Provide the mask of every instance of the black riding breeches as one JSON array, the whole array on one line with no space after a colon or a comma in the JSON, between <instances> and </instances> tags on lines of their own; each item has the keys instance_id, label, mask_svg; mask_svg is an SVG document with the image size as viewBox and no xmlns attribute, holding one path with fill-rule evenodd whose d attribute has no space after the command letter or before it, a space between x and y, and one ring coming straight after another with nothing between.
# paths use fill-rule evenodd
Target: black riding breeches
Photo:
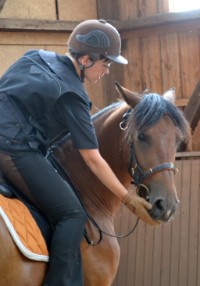
<instances>
[{"instance_id":1,"label":"black riding breeches","mask_svg":"<svg viewBox=\"0 0 200 286\"><path fill-rule=\"evenodd\" d=\"M87 216L75 194L69 184L64 181L51 164L45 157L38 153L25 152L21 153L16 153L14 154L0 153L0 169L5 176L30 200L46 215L48 220L52 223L55 229L51 243L50 254L50 260L48 269L43 286L83 286L83 281L82 264L80 250L80 244L83 238L85 225L87 220Z\"/></svg>"}]
</instances>

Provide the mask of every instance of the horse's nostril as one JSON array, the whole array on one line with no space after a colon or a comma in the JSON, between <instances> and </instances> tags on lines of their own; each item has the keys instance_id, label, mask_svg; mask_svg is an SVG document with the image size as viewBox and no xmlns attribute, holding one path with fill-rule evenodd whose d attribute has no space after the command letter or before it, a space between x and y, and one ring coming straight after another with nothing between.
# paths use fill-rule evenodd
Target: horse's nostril
<instances>
[{"instance_id":1,"label":"horse's nostril","mask_svg":"<svg viewBox=\"0 0 200 286\"><path fill-rule=\"evenodd\" d=\"M158 199L154 204L157 210L159 210L160 213L164 213L166 210L166 204L163 199Z\"/></svg>"},{"instance_id":2,"label":"horse's nostril","mask_svg":"<svg viewBox=\"0 0 200 286\"><path fill-rule=\"evenodd\" d=\"M143 198L147 201L149 201L149 197L150 193L148 187L146 185L142 184L140 184L137 189L137 192L139 196Z\"/></svg>"},{"instance_id":3,"label":"horse's nostril","mask_svg":"<svg viewBox=\"0 0 200 286\"><path fill-rule=\"evenodd\" d=\"M150 211L152 218L163 221L169 221L175 213L178 206L177 201L176 199L172 199L168 198L168 199L161 197L157 198L153 201L152 199L150 202L152 204L152 208Z\"/></svg>"}]
</instances>

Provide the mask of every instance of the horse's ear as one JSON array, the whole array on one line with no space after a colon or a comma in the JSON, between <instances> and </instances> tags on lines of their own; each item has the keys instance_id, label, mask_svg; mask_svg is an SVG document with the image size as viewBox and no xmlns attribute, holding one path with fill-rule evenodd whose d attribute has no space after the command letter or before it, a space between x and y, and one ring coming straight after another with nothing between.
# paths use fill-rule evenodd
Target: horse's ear
<instances>
[{"instance_id":1,"label":"horse's ear","mask_svg":"<svg viewBox=\"0 0 200 286\"><path fill-rule=\"evenodd\" d=\"M175 104L176 95L175 92L175 88L171 88L163 94L163 98L169 101L173 104Z\"/></svg>"},{"instance_id":2,"label":"horse's ear","mask_svg":"<svg viewBox=\"0 0 200 286\"><path fill-rule=\"evenodd\" d=\"M115 80L115 85L118 92L124 99L128 105L131 105L129 106L133 107L137 104L138 104L141 99L142 99L142 95L139 94L135 92L133 92L123 87L117 82Z\"/></svg>"}]
</instances>

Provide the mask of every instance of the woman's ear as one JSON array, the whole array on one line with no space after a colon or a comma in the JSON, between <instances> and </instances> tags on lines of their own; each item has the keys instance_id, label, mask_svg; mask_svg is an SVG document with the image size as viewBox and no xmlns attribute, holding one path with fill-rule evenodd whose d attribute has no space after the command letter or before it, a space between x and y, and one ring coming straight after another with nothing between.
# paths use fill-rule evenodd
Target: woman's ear
<instances>
[{"instance_id":1,"label":"woman's ear","mask_svg":"<svg viewBox=\"0 0 200 286\"><path fill-rule=\"evenodd\" d=\"M88 55L84 55L79 58L79 63L83 66L87 66L89 60L89 56Z\"/></svg>"},{"instance_id":2,"label":"woman's ear","mask_svg":"<svg viewBox=\"0 0 200 286\"><path fill-rule=\"evenodd\" d=\"M93 64L93 60L91 59L89 55L84 55L79 58L79 63L84 67L89 67Z\"/></svg>"}]
</instances>

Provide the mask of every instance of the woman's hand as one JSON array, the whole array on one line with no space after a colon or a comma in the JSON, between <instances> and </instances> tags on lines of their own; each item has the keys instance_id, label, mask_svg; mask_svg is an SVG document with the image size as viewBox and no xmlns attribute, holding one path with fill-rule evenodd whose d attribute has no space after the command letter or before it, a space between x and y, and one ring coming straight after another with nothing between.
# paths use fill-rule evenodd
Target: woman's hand
<instances>
[{"instance_id":1,"label":"woman's hand","mask_svg":"<svg viewBox=\"0 0 200 286\"><path fill-rule=\"evenodd\" d=\"M148 212L148 210L151 210L152 206L152 205L142 198L138 196L133 192L135 191L129 191L125 196L122 201L123 204L132 212L136 215L142 220L146 223L153 226L161 224L159 222L152 219Z\"/></svg>"},{"instance_id":2,"label":"woman's hand","mask_svg":"<svg viewBox=\"0 0 200 286\"><path fill-rule=\"evenodd\" d=\"M136 215L146 223L150 225L156 225L161 224L157 221L153 220L148 212L152 208L151 204L146 201L142 198L138 196L132 191L127 192L125 188L119 181L105 160L101 156L97 148L90 150L79 150L82 157L88 166L91 170L109 190L113 192L129 209L132 212Z\"/></svg>"}]
</instances>

